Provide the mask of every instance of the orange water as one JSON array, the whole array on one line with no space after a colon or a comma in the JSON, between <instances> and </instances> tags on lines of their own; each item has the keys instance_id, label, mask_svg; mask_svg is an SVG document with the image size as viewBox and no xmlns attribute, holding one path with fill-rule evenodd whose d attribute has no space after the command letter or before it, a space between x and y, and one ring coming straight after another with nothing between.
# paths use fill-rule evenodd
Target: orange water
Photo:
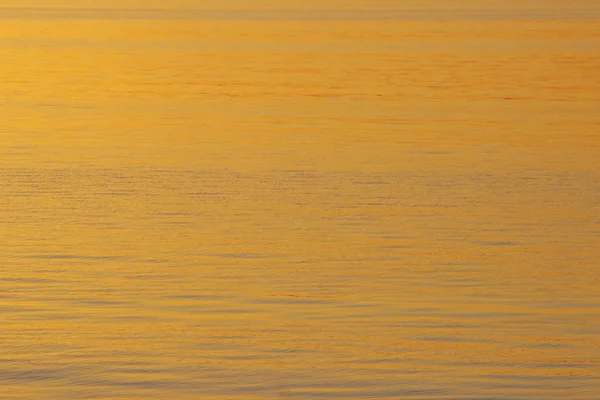
<instances>
[{"instance_id":1,"label":"orange water","mask_svg":"<svg viewBox=\"0 0 600 400\"><path fill-rule=\"evenodd\" d=\"M79 5L65 0L45 3L59 8L38 8L40 1L8 3L30 8L0 8L0 399L261 399L268 398L515 399L600 399L600 5L582 0L542 7L539 2L335 1L321 7L317 2L290 2L287 9L267 1L209 3L124 1L125 12L111 9L107 1ZM149 4L169 10L139 9Z\"/></svg>"}]
</instances>

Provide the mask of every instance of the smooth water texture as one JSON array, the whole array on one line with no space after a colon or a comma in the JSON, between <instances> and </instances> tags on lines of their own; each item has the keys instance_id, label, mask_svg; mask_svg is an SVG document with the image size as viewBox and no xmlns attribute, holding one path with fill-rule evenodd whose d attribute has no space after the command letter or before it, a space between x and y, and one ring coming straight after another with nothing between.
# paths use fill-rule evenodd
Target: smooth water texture
<instances>
[{"instance_id":1,"label":"smooth water texture","mask_svg":"<svg viewBox=\"0 0 600 400\"><path fill-rule=\"evenodd\" d=\"M339 0L328 2L222 1L123 1L118 11L109 1L8 1L0 13L0 399L317 399L598 400L600 396L600 6L597 1L543 2L539 1Z\"/></svg>"}]
</instances>

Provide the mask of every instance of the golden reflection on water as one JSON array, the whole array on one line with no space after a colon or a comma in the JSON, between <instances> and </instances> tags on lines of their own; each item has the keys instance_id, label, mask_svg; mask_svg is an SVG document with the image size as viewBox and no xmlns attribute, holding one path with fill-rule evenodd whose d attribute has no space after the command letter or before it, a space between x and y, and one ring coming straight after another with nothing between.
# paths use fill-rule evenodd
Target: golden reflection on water
<instances>
[{"instance_id":1,"label":"golden reflection on water","mask_svg":"<svg viewBox=\"0 0 600 400\"><path fill-rule=\"evenodd\" d=\"M219 20L126 19L79 17L43 18L31 11L1 20L0 233L3 267L0 271L0 388L4 398L244 399L261 398L596 399L600 396L598 235L600 208L598 21L547 19L361 21L289 20L249 21L239 17ZM577 5L594 10L588 1ZM393 8L382 0L378 8Z\"/></svg>"}]
</instances>

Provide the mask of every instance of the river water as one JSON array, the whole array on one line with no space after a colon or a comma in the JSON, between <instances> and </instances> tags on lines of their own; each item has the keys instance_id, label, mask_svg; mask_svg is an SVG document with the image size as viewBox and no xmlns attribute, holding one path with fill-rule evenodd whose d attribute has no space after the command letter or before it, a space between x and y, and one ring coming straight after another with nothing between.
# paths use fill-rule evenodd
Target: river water
<instances>
[{"instance_id":1,"label":"river water","mask_svg":"<svg viewBox=\"0 0 600 400\"><path fill-rule=\"evenodd\" d=\"M595 1L537 2L348 1L291 1L286 9L268 0L209 2L123 1L120 11L106 2L32 1L10 2L0 12L0 399L436 399L459 400L600 399L600 5Z\"/></svg>"}]
</instances>

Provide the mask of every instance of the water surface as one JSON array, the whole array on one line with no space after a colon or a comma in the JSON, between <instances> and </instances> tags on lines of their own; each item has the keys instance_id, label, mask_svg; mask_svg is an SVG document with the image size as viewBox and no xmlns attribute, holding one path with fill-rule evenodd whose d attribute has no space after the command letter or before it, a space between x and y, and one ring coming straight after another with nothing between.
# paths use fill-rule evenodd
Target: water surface
<instances>
[{"instance_id":1,"label":"water surface","mask_svg":"<svg viewBox=\"0 0 600 400\"><path fill-rule=\"evenodd\" d=\"M130 0L119 11L100 2L93 7L60 0L41 8L35 1L10 4L0 10L0 109L0 289L0 399L355 399L600 399L600 216L600 30L598 2L578 1L541 7L539 2L464 2L461 8L442 1L293 3L285 9L262 0L245 7L232 1L214 5L189 2L153 3L154 11Z\"/></svg>"}]
</instances>

